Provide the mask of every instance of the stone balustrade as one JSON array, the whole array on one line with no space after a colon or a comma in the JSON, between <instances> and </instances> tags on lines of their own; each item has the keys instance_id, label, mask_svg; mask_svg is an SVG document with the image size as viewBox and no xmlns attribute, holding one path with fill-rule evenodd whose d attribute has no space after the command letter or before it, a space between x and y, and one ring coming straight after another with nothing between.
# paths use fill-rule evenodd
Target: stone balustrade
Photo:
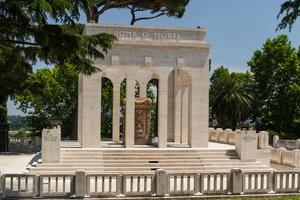
<instances>
[{"instance_id":1,"label":"stone balustrade","mask_svg":"<svg viewBox=\"0 0 300 200\"><path fill-rule=\"evenodd\" d=\"M234 131L230 129L226 129L224 130L220 128L215 129L213 128L209 128L209 141L212 142L235 145L237 139L242 132L240 129L238 129ZM257 144L259 149L265 149L269 147L269 139L268 132L266 131L261 131L257 133L255 132L253 132L257 134Z\"/></svg>"},{"instance_id":2,"label":"stone balustrade","mask_svg":"<svg viewBox=\"0 0 300 200\"><path fill-rule=\"evenodd\" d=\"M292 140L288 140L280 139L278 135L274 135L276 136L273 136L273 148L285 148L289 150L298 149L300 149L300 139Z\"/></svg>"},{"instance_id":3,"label":"stone balustrade","mask_svg":"<svg viewBox=\"0 0 300 200\"><path fill-rule=\"evenodd\" d=\"M296 168L300 168L300 150L297 149L293 150L288 150L285 148L281 148L275 149L277 148L272 148L271 151L271 162L274 163L279 164Z\"/></svg>"},{"instance_id":4,"label":"stone balustrade","mask_svg":"<svg viewBox=\"0 0 300 200\"><path fill-rule=\"evenodd\" d=\"M159 197L185 195L183 196L208 195L224 195L255 194L280 193L292 192L299 193L300 182L299 184L300 175L300 171L243 171L239 169L233 169L229 172L198 172L182 173L176 172L168 173L163 169L159 169L154 172L133 174L111 173L89 174L83 171L78 171L74 174L44 174L40 175L18 174L0 174L1 181L0 190L0 198L57 198L79 198L90 197L101 198L130 197L136 196L151 197L155 196Z\"/></svg>"}]
</instances>

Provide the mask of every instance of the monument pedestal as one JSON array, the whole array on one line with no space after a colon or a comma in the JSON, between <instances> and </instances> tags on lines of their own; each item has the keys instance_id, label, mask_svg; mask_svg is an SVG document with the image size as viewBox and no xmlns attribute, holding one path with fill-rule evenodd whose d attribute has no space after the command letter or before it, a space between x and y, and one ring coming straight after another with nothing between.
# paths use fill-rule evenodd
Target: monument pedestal
<instances>
[{"instance_id":1,"label":"monument pedestal","mask_svg":"<svg viewBox=\"0 0 300 200\"><path fill-rule=\"evenodd\" d=\"M151 144L151 103L152 103L151 99L147 98L136 98L135 101L135 145L144 145Z\"/></svg>"}]
</instances>

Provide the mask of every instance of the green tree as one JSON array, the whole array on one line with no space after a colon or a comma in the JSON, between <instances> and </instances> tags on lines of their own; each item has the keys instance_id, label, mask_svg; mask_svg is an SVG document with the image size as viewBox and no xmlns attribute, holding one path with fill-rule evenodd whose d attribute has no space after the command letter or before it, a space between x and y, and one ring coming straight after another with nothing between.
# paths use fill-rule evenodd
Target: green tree
<instances>
[{"instance_id":1,"label":"green tree","mask_svg":"<svg viewBox=\"0 0 300 200\"><path fill-rule=\"evenodd\" d=\"M253 74L254 82L254 87L253 92L258 104L255 114L257 123L260 127L260 129L270 129L280 133L284 136L287 133L295 135L297 127L299 128L299 114L300 103L299 99L300 97L299 93L300 81L300 60L298 51L292 46L286 35L281 35L273 39L268 39L260 50L255 51L251 59L248 63Z\"/></svg>"},{"instance_id":2,"label":"green tree","mask_svg":"<svg viewBox=\"0 0 300 200\"><path fill-rule=\"evenodd\" d=\"M121 8L129 10L132 18L130 24L132 25L136 22L141 20L145 20L152 19L165 15L171 17L181 18L184 14L186 5L189 3L189 0L156 0L152 1L146 0L93 0L93 3L88 4L84 3L80 4L86 14L87 20L89 22L94 22L98 23L100 15L101 15L107 11L113 9L119 9ZM138 16L136 15L141 12L149 14L149 16Z\"/></svg>"},{"instance_id":3,"label":"green tree","mask_svg":"<svg viewBox=\"0 0 300 200\"><path fill-rule=\"evenodd\" d=\"M29 76L29 78L25 81L24 85L26 85L24 90L14 97L18 104L18 108L24 112L29 114L28 119L28 125L35 131L40 131L47 126L48 126L54 121L60 121L62 124L62 136L64 137L68 136L75 140L77 135L76 132L77 128L76 123L78 100L77 96L78 90L78 73L72 64L66 64L63 66L57 65L52 69L47 68L41 69Z\"/></svg>"},{"instance_id":4,"label":"green tree","mask_svg":"<svg viewBox=\"0 0 300 200\"><path fill-rule=\"evenodd\" d=\"M277 18L281 18L281 20L279 24L278 25L277 30L282 29L284 29L288 27L290 31L297 19L300 15L300 0L286 0L281 6L281 8Z\"/></svg>"},{"instance_id":5,"label":"green tree","mask_svg":"<svg viewBox=\"0 0 300 200\"><path fill-rule=\"evenodd\" d=\"M251 79L250 73L230 73L228 69L222 66L215 70L210 79L211 83L210 88L210 100L209 98L211 118L216 119L218 123L218 126L225 128L230 128L235 129L238 123L243 121L249 118L251 114L253 107L253 98L249 90L249 83Z\"/></svg>"},{"instance_id":6,"label":"green tree","mask_svg":"<svg viewBox=\"0 0 300 200\"><path fill-rule=\"evenodd\" d=\"M104 58L103 52L107 52L115 38L114 36L104 33L90 36L82 35L83 25L76 25L75 21L79 19L80 14L79 10L81 5L77 2L85 3L87 6L90 1L80 1L62 0L58 1L44 0L4 0L0 2L0 99L0 151L6 151L8 142L7 133L8 128L7 121L7 111L6 102L8 97L22 90L21 85L28 77L32 71L32 67L38 59L49 64L59 64L66 63L73 64L78 71L88 74L96 71L91 57L100 58ZM103 51L97 51L96 46L101 47ZM52 23L48 23L51 18Z\"/></svg>"}]
</instances>

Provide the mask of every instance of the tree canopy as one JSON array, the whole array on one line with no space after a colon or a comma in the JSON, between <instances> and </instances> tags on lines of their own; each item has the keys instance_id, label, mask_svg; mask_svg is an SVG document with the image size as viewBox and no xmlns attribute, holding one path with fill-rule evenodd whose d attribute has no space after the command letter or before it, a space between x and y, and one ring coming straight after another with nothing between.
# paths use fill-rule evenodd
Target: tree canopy
<instances>
[{"instance_id":1,"label":"tree canopy","mask_svg":"<svg viewBox=\"0 0 300 200\"><path fill-rule=\"evenodd\" d=\"M282 29L284 29L288 27L290 31L297 19L300 15L300 0L286 0L281 6L281 8L277 18L281 18L281 20L279 24L278 25L277 30Z\"/></svg>"},{"instance_id":2,"label":"tree canopy","mask_svg":"<svg viewBox=\"0 0 300 200\"><path fill-rule=\"evenodd\" d=\"M93 0L92 3L87 4L85 3L81 4L82 7L86 14L88 22L98 22L100 15L107 11L111 9L119 9L121 8L129 10L131 15L131 20L130 24L132 25L136 22L142 20L153 19L165 15L171 17L181 18L184 14L186 5L189 3L189 0L151 0L153 1L145 0ZM148 16L140 16L137 14L142 12L148 14Z\"/></svg>"},{"instance_id":3,"label":"tree canopy","mask_svg":"<svg viewBox=\"0 0 300 200\"><path fill-rule=\"evenodd\" d=\"M292 46L286 35L281 35L273 39L268 39L260 50L255 51L253 56L248 63L254 79L253 92L258 104L255 111L257 125L262 129L270 129L280 133L284 136L288 133L291 135L296 133L300 126L299 114L300 103L299 98L300 100L300 62L299 51Z\"/></svg>"},{"instance_id":4,"label":"tree canopy","mask_svg":"<svg viewBox=\"0 0 300 200\"><path fill-rule=\"evenodd\" d=\"M77 127L76 124L78 97L77 99L78 89L78 73L72 64L66 64L63 66L57 65L51 69L47 68L39 69L28 78L25 82L25 89L14 96L14 100L18 102L18 108L25 113L29 114L28 119L28 126L32 128L35 131L39 131L48 126L54 121L60 121L62 125L62 134L65 138L67 136L76 139L76 132Z\"/></svg>"},{"instance_id":5,"label":"tree canopy","mask_svg":"<svg viewBox=\"0 0 300 200\"><path fill-rule=\"evenodd\" d=\"M250 73L239 73L231 72L222 66L216 69L212 75L210 81L211 81L210 90L210 97L209 101L210 105L211 118L217 120L217 126L225 128L230 128L235 129L238 123L242 122L249 118L253 109L254 103L253 96L249 92L249 88L248 86L251 81L251 77Z\"/></svg>"},{"instance_id":6,"label":"tree canopy","mask_svg":"<svg viewBox=\"0 0 300 200\"><path fill-rule=\"evenodd\" d=\"M84 2L88 4L90 1L81 1L63 0L59 1L45 0L2 0L0 3L0 95L0 141L1 139L0 151L5 151L7 148L7 113L6 102L9 96L13 95L24 89L22 86L32 72L32 66L39 60L48 64L72 64L77 71L90 74L96 71L92 58L103 58L105 53L111 48L112 43L116 38L112 35L104 33L86 36L82 34L83 26L75 23L79 18L80 14L80 3ZM103 49L98 52L97 48Z\"/></svg>"}]
</instances>

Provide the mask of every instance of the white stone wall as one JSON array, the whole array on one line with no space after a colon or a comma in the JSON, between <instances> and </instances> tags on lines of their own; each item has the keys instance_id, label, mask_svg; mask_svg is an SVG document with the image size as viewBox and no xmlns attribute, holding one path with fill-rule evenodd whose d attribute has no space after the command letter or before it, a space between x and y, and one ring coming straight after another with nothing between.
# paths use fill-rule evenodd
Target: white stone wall
<instances>
[{"instance_id":1,"label":"white stone wall","mask_svg":"<svg viewBox=\"0 0 300 200\"><path fill-rule=\"evenodd\" d=\"M208 143L208 58L210 45L204 40L205 36L205 30L201 29L177 29L155 28L128 26L116 26L92 24L87 24L85 28L85 34L90 34L104 32L109 32L118 36L118 40L111 51L106 56L104 60L95 60L96 64L102 71L89 77L85 76L80 76L79 95L79 121L78 125L79 133L79 139L83 147L95 147L99 145L101 128L100 126L101 106L101 81L102 77L109 78L113 84L113 141L118 142L119 136L119 107L120 83L126 77L126 108L125 143L126 147L134 147L134 91L135 81L139 83L141 97L145 97L148 83L151 79L156 78L159 80L158 87L158 146L162 148L167 147L167 141L173 141L184 144L188 144L192 147L207 147ZM180 76L180 87L176 89L176 78L173 74L178 68L183 75ZM176 97L176 90L181 91Z\"/></svg>"}]
</instances>

